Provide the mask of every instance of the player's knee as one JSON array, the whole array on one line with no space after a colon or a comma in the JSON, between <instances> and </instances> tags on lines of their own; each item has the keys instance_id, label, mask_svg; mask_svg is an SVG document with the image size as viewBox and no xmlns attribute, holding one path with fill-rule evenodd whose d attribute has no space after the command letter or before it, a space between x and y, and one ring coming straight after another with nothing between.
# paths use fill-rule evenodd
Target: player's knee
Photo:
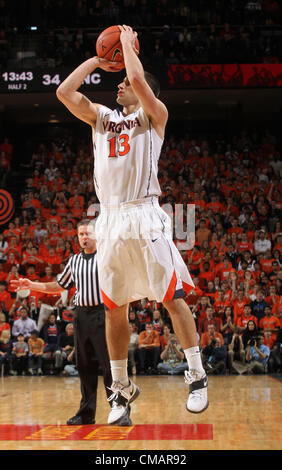
<instances>
[{"instance_id":1,"label":"player's knee","mask_svg":"<svg viewBox=\"0 0 282 470\"><path fill-rule=\"evenodd\" d=\"M163 306L170 312L168 313L177 314L183 312L183 307L184 309L187 305L182 298L176 298L178 299L173 299L169 301L163 302Z\"/></svg>"}]
</instances>

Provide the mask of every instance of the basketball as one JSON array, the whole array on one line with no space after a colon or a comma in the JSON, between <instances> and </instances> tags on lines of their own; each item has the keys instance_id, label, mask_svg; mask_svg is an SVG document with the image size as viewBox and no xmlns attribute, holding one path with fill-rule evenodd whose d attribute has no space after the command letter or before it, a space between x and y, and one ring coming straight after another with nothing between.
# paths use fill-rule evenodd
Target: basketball
<instances>
[{"instance_id":1,"label":"basketball","mask_svg":"<svg viewBox=\"0 0 282 470\"><path fill-rule=\"evenodd\" d=\"M124 62L122 49L122 45L120 41L120 28L116 25L108 28L102 31L102 32L98 37L96 43L96 50L98 57L103 58L110 61L119 62L124 66ZM138 39L136 38L135 44L135 48L136 48L138 52L140 48Z\"/></svg>"}]
</instances>

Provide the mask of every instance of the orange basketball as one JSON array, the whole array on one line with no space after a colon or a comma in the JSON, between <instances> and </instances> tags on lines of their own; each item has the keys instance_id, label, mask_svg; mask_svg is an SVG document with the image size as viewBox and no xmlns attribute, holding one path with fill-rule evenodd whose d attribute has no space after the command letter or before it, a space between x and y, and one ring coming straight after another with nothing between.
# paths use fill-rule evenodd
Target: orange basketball
<instances>
[{"instance_id":1,"label":"orange basketball","mask_svg":"<svg viewBox=\"0 0 282 470\"><path fill-rule=\"evenodd\" d=\"M120 41L120 28L116 25L107 28L101 33L97 39L96 44L96 49L98 57L103 58L110 61L119 62L124 66L124 62L122 49L122 45ZM140 47L138 39L136 37L135 46L138 51Z\"/></svg>"}]
</instances>

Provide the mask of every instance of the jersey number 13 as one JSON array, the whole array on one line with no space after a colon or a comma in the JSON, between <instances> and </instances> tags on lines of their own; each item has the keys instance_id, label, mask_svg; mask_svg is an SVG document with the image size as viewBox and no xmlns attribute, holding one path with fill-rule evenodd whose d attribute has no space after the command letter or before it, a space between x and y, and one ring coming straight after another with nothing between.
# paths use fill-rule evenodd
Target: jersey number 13
<instances>
[{"instance_id":1,"label":"jersey number 13","mask_svg":"<svg viewBox=\"0 0 282 470\"><path fill-rule=\"evenodd\" d=\"M130 146L128 142L130 137L126 134L122 134L118 137L114 137L108 140L110 144L110 150L109 157L113 157L124 156L129 152L130 148ZM118 150L117 152L117 148L118 146Z\"/></svg>"}]
</instances>

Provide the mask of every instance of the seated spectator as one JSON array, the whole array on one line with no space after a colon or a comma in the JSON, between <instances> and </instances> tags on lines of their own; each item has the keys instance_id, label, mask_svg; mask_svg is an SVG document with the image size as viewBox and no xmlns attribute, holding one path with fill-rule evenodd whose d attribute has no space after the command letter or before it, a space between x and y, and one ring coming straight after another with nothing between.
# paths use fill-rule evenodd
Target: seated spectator
<instances>
[{"instance_id":1,"label":"seated spectator","mask_svg":"<svg viewBox=\"0 0 282 470\"><path fill-rule=\"evenodd\" d=\"M186 361L183 361L185 356L181 348L181 346L175 334L170 334L169 338L165 347L160 356L161 361L157 366L158 371L164 374L176 375L182 373L187 369L188 365Z\"/></svg>"},{"instance_id":2,"label":"seated spectator","mask_svg":"<svg viewBox=\"0 0 282 470\"><path fill-rule=\"evenodd\" d=\"M130 339L129 343L128 354L128 365L133 375L136 375L136 353L138 349L138 343L139 337L137 332L135 331L134 324L129 322Z\"/></svg>"},{"instance_id":3,"label":"seated spectator","mask_svg":"<svg viewBox=\"0 0 282 470\"><path fill-rule=\"evenodd\" d=\"M263 374L267 372L267 368L268 360L270 355L270 351L268 347L264 343L264 338L263 334L259 334L257 338L254 338L248 341L246 352L246 362L248 363L246 369L243 373L248 374L254 373L255 374Z\"/></svg>"},{"instance_id":4,"label":"seated spectator","mask_svg":"<svg viewBox=\"0 0 282 470\"><path fill-rule=\"evenodd\" d=\"M132 324L134 332L139 333L140 330L141 332L140 323L137 316L136 312L134 310L130 310L128 315L129 317L129 323Z\"/></svg>"},{"instance_id":5,"label":"seated spectator","mask_svg":"<svg viewBox=\"0 0 282 470\"><path fill-rule=\"evenodd\" d=\"M17 341L13 344L12 353L12 364L13 374L16 375L26 375L28 363L28 354L29 350L28 345L25 341L24 335L20 332L17 336Z\"/></svg>"},{"instance_id":6,"label":"seated spectator","mask_svg":"<svg viewBox=\"0 0 282 470\"><path fill-rule=\"evenodd\" d=\"M234 334L233 334L231 342L228 346L228 358L227 356L229 373L235 373L240 374L240 366L241 364L245 365L245 350L242 337L240 333L238 328L235 328Z\"/></svg>"},{"instance_id":7,"label":"seated spectator","mask_svg":"<svg viewBox=\"0 0 282 470\"><path fill-rule=\"evenodd\" d=\"M27 341L30 336L32 331L37 329L37 327L35 321L29 317L27 308L23 306L23 307L20 308L20 318L14 322L12 329L12 337L17 338L19 334L23 334L25 340Z\"/></svg>"},{"instance_id":8,"label":"seated spectator","mask_svg":"<svg viewBox=\"0 0 282 470\"><path fill-rule=\"evenodd\" d=\"M226 367L226 348L222 344L221 340L219 337L211 339L209 344L203 348L202 352L203 362L203 366L206 371L207 375L214 374L224 374Z\"/></svg>"},{"instance_id":9,"label":"seated spectator","mask_svg":"<svg viewBox=\"0 0 282 470\"><path fill-rule=\"evenodd\" d=\"M170 337L171 331L171 325L167 323L165 323L163 329L163 333L160 337L160 351L162 352L164 349Z\"/></svg>"},{"instance_id":10,"label":"seated spectator","mask_svg":"<svg viewBox=\"0 0 282 470\"><path fill-rule=\"evenodd\" d=\"M11 333L9 329L1 331L0 336L0 367L1 369L3 365L4 367L4 374L6 369L8 374L9 372L11 375L12 371L12 351L13 343L11 339Z\"/></svg>"},{"instance_id":11,"label":"seated spectator","mask_svg":"<svg viewBox=\"0 0 282 470\"><path fill-rule=\"evenodd\" d=\"M209 324L207 328L208 331L203 333L201 336L200 341L201 346L202 348L203 349L210 344L213 339L219 338L221 342L221 345L224 346L224 342L222 334L216 331L215 327L213 324Z\"/></svg>"},{"instance_id":12,"label":"seated spectator","mask_svg":"<svg viewBox=\"0 0 282 470\"><path fill-rule=\"evenodd\" d=\"M245 350L250 339L257 337L259 332L256 324L255 321L251 320L249 320L247 324L245 329L242 334L242 338L244 346Z\"/></svg>"},{"instance_id":13,"label":"seated spectator","mask_svg":"<svg viewBox=\"0 0 282 470\"><path fill-rule=\"evenodd\" d=\"M67 363L64 367L62 374L62 375L71 376L78 376L78 371L76 366L75 357L75 349L73 349L66 359Z\"/></svg>"},{"instance_id":14,"label":"seated spectator","mask_svg":"<svg viewBox=\"0 0 282 470\"><path fill-rule=\"evenodd\" d=\"M39 333L37 330L33 330L28 340L29 351L28 364L28 370L31 376L35 373L38 375L42 375L42 358L44 347L44 342L42 338L39 338Z\"/></svg>"},{"instance_id":15,"label":"seated spectator","mask_svg":"<svg viewBox=\"0 0 282 470\"><path fill-rule=\"evenodd\" d=\"M68 358L72 353L74 349L74 327L72 323L68 323L65 328L65 332L61 333L58 338L57 348L54 353L55 361L55 370L57 374L62 370L64 365Z\"/></svg>"},{"instance_id":16,"label":"seated spectator","mask_svg":"<svg viewBox=\"0 0 282 470\"><path fill-rule=\"evenodd\" d=\"M54 355L58 348L58 344L59 332L56 322L56 317L52 312L49 316L47 323L43 327L42 331L42 335L45 345L43 353L43 360L51 360L50 369L50 373L53 374L54 365L53 362L55 356Z\"/></svg>"},{"instance_id":17,"label":"seated spectator","mask_svg":"<svg viewBox=\"0 0 282 470\"><path fill-rule=\"evenodd\" d=\"M157 369L157 365L159 361L160 349L160 343L159 334L153 330L153 326L151 321L146 323L145 330L141 331L139 335L138 348L139 359L140 365L140 374L150 371L153 373L155 373ZM146 371L145 369L146 361L148 363Z\"/></svg>"}]
</instances>

